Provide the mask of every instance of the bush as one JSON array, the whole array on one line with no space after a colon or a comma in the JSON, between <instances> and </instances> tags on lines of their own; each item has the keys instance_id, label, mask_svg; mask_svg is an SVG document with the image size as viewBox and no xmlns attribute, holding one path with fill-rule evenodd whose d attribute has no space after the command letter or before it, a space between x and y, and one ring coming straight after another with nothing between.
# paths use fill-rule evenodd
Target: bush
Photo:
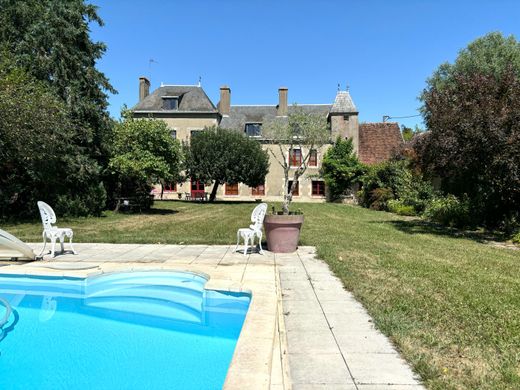
<instances>
[{"instance_id":1,"label":"bush","mask_svg":"<svg viewBox=\"0 0 520 390\"><path fill-rule=\"evenodd\" d=\"M434 196L434 190L430 182L424 180L420 174L413 171L409 166L410 164L408 160L401 160L397 161L390 161L368 167L367 172L361 179L362 183L362 189L358 193L359 202L362 206L373 209L391 211L387 202L393 199L400 201L400 206L394 205L394 207L399 207L401 212L406 212L406 215L417 215L422 213L429 201ZM406 206L406 210L402 209L402 206Z\"/></svg>"},{"instance_id":2,"label":"bush","mask_svg":"<svg viewBox=\"0 0 520 390\"><path fill-rule=\"evenodd\" d=\"M520 231L518 232L513 236L512 241L512 242L516 244L520 244Z\"/></svg>"},{"instance_id":3,"label":"bush","mask_svg":"<svg viewBox=\"0 0 520 390\"><path fill-rule=\"evenodd\" d=\"M460 200L452 194L441 197L436 197L430 201L424 212L424 217L431 221L454 227L464 227L471 224L469 200L467 198Z\"/></svg>"},{"instance_id":4,"label":"bush","mask_svg":"<svg viewBox=\"0 0 520 390\"><path fill-rule=\"evenodd\" d=\"M413 216L417 215L417 213L414 207L414 206L409 205L405 204L403 200L399 200L393 199L387 202L388 211L398 214L398 215Z\"/></svg>"}]
</instances>

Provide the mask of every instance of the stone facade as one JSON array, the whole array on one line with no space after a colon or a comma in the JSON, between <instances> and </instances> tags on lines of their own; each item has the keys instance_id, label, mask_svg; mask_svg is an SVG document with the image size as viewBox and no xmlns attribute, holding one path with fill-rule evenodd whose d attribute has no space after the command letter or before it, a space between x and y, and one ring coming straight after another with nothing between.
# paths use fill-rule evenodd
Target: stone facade
<instances>
[{"instance_id":1,"label":"stone facade","mask_svg":"<svg viewBox=\"0 0 520 390\"><path fill-rule=\"evenodd\" d=\"M220 87L220 101L216 107L200 86L163 85L149 94L149 81L141 76L139 83L139 102L132 110L135 117L140 118L152 117L164 120L172 131L172 135L181 141L189 142L193 132L215 125L245 133L248 125L261 126L276 118L288 116L294 107L288 105L288 89L283 87L278 90L279 101L277 105L241 106L231 104L231 89L227 86ZM338 91L333 104L310 104L298 105L298 108L313 114L326 116L330 124L332 141L338 136L345 138L352 138L356 153L370 151L370 145L361 144L365 138L373 141L373 137L360 137L360 126L358 118L358 112L348 91ZM270 169L263 188L252 189L244 184L234 186L220 185L216 198L223 200L250 200L261 199L267 201L281 201L283 194L284 178L283 169L270 153ZM293 201L320 202L325 201L324 185L319 173L324 153L330 147L330 143L316 151L316 165L309 167L298 183L298 194L294 194ZM163 199L183 199L201 191L210 192L211 186L201 187L201 183L193 183L189 181L166 187L162 195ZM392 133L390 137L383 131L379 136L389 140L375 143L398 147L403 138ZM278 147L264 143L264 148L271 148L278 157L280 153ZM161 190L159 186L155 190L156 197L161 197ZM289 160L289 149L284 151L284 158ZM371 154L371 163L378 159L373 157L380 149ZM261 142L262 136L254 136Z\"/></svg>"}]
</instances>

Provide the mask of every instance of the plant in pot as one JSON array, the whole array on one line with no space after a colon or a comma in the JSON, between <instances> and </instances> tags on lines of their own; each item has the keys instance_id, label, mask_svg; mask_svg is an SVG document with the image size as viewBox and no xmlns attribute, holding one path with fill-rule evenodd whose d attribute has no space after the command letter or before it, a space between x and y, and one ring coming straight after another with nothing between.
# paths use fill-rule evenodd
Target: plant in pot
<instances>
[{"instance_id":1,"label":"plant in pot","mask_svg":"<svg viewBox=\"0 0 520 390\"><path fill-rule=\"evenodd\" d=\"M280 253L286 253L295 251L297 247L301 228L304 220L302 212L290 212L290 206L295 192L299 191L299 180L304 174L308 168L310 157L330 141L330 130L328 122L325 116L307 112L302 108L294 105L290 111L289 115L285 117L278 117L266 125L263 132L270 153L283 170L284 177L282 210L278 212L274 209L272 214L265 215L264 224L269 251Z\"/></svg>"}]
</instances>

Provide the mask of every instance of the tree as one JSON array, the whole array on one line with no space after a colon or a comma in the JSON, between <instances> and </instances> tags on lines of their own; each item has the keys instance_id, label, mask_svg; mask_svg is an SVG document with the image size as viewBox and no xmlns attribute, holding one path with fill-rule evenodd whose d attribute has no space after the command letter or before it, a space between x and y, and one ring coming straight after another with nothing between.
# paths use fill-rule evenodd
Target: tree
<instances>
[{"instance_id":1,"label":"tree","mask_svg":"<svg viewBox=\"0 0 520 390\"><path fill-rule=\"evenodd\" d=\"M401 126L401 130L402 136L404 141L407 142L411 141L415 136L420 134L424 131L417 125L415 125L415 128L408 127L404 125Z\"/></svg>"},{"instance_id":2,"label":"tree","mask_svg":"<svg viewBox=\"0 0 520 390\"><path fill-rule=\"evenodd\" d=\"M8 53L4 52L0 64L0 218L13 217L28 217L37 215L36 201L43 200L52 204L56 211L61 214L87 215L92 214L99 215L105 204L106 195L102 184L97 179L99 174L99 165L87 156L82 148L74 144L74 136L81 126L71 119L66 106L49 88L45 83L36 80L26 72L10 63ZM96 179L98 184L85 185L85 183L94 183Z\"/></svg>"},{"instance_id":3,"label":"tree","mask_svg":"<svg viewBox=\"0 0 520 390\"><path fill-rule=\"evenodd\" d=\"M288 116L288 118L277 118L265 126L264 135L267 142L277 148L279 153L275 152L272 147L268 149L271 154L282 168L284 172L284 189L283 187L284 199L282 205L282 210L284 215L289 214L289 208L298 179L304 174L308 167L308 164L311 153L320 148L330 140L330 129L325 116L318 115L306 112L294 105L294 109ZM286 155L287 148L290 151L298 148L302 154L301 163L296 167L291 167L289 160ZM289 183L292 179L292 184L289 189ZM292 172L292 178L288 177Z\"/></svg>"},{"instance_id":4,"label":"tree","mask_svg":"<svg viewBox=\"0 0 520 390\"><path fill-rule=\"evenodd\" d=\"M417 151L424 169L431 174L442 178L442 189L461 198L467 195L474 215L485 225L496 226L502 223L509 224L518 221L520 209L520 44L513 37L505 38L500 33L493 33L478 39L461 52L454 64L444 64L434 73L422 95L423 113L429 132L421 137L417 145Z\"/></svg>"},{"instance_id":5,"label":"tree","mask_svg":"<svg viewBox=\"0 0 520 390\"><path fill-rule=\"evenodd\" d=\"M359 161L354 151L352 139L343 139L339 136L332 147L328 149L323 158L322 167L322 175L329 191L328 195L330 200L337 200L344 194L346 190L350 189L359 177L363 176L364 170L363 166Z\"/></svg>"},{"instance_id":6,"label":"tree","mask_svg":"<svg viewBox=\"0 0 520 390\"><path fill-rule=\"evenodd\" d=\"M104 180L103 172L107 166L109 155L108 145L111 139L111 129L113 124L107 112L107 92L116 93L104 74L96 68L96 63L104 53L107 47L102 43L90 40L90 23L96 23L102 27L103 23L97 12L97 7L86 3L82 0L0 0L0 48L10 53L14 66L24 69L33 77L50 87L52 93L61 99L68 116L75 126L69 127L70 135L68 141L81 151L81 159L90 161L95 160L99 166L88 170L89 174L78 187L69 191L78 193L86 191L98 191ZM91 211L95 214L100 205L95 205ZM74 163L79 167L83 165L82 161L78 160ZM76 213L73 207L69 212Z\"/></svg>"},{"instance_id":7,"label":"tree","mask_svg":"<svg viewBox=\"0 0 520 390\"><path fill-rule=\"evenodd\" d=\"M185 145L185 155L186 175L206 183L214 182L209 201L215 201L218 186L225 183L233 184L244 183L252 188L264 183L269 167L269 159L266 151L262 150L261 144L257 141L249 138L242 134L233 130L211 127L192 138L190 145Z\"/></svg>"},{"instance_id":8,"label":"tree","mask_svg":"<svg viewBox=\"0 0 520 390\"><path fill-rule=\"evenodd\" d=\"M115 177L116 186L113 198L132 197L144 207L148 204L150 190L154 184L175 181L179 178L181 159L181 152L180 143L172 137L166 123L162 120L148 119L134 119L129 112L123 112L121 121L115 125L112 155L109 162L109 170Z\"/></svg>"}]
</instances>

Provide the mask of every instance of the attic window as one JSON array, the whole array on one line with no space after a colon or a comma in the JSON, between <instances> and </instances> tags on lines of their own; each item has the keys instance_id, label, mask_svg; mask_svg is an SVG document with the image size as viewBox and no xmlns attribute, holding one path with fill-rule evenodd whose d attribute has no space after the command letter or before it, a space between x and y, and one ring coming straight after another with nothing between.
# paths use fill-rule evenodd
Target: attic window
<instances>
[{"instance_id":1,"label":"attic window","mask_svg":"<svg viewBox=\"0 0 520 390\"><path fill-rule=\"evenodd\" d=\"M261 130L262 124L260 123L246 123L245 126L245 132L247 136L252 137L260 137L261 135Z\"/></svg>"},{"instance_id":2,"label":"attic window","mask_svg":"<svg viewBox=\"0 0 520 390\"><path fill-rule=\"evenodd\" d=\"M178 102L179 100L178 96L164 96L162 97L163 101L163 109L168 110L177 110L178 108Z\"/></svg>"},{"instance_id":3,"label":"attic window","mask_svg":"<svg viewBox=\"0 0 520 390\"><path fill-rule=\"evenodd\" d=\"M343 117L345 121L349 121L349 115L343 115Z\"/></svg>"}]
</instances>

